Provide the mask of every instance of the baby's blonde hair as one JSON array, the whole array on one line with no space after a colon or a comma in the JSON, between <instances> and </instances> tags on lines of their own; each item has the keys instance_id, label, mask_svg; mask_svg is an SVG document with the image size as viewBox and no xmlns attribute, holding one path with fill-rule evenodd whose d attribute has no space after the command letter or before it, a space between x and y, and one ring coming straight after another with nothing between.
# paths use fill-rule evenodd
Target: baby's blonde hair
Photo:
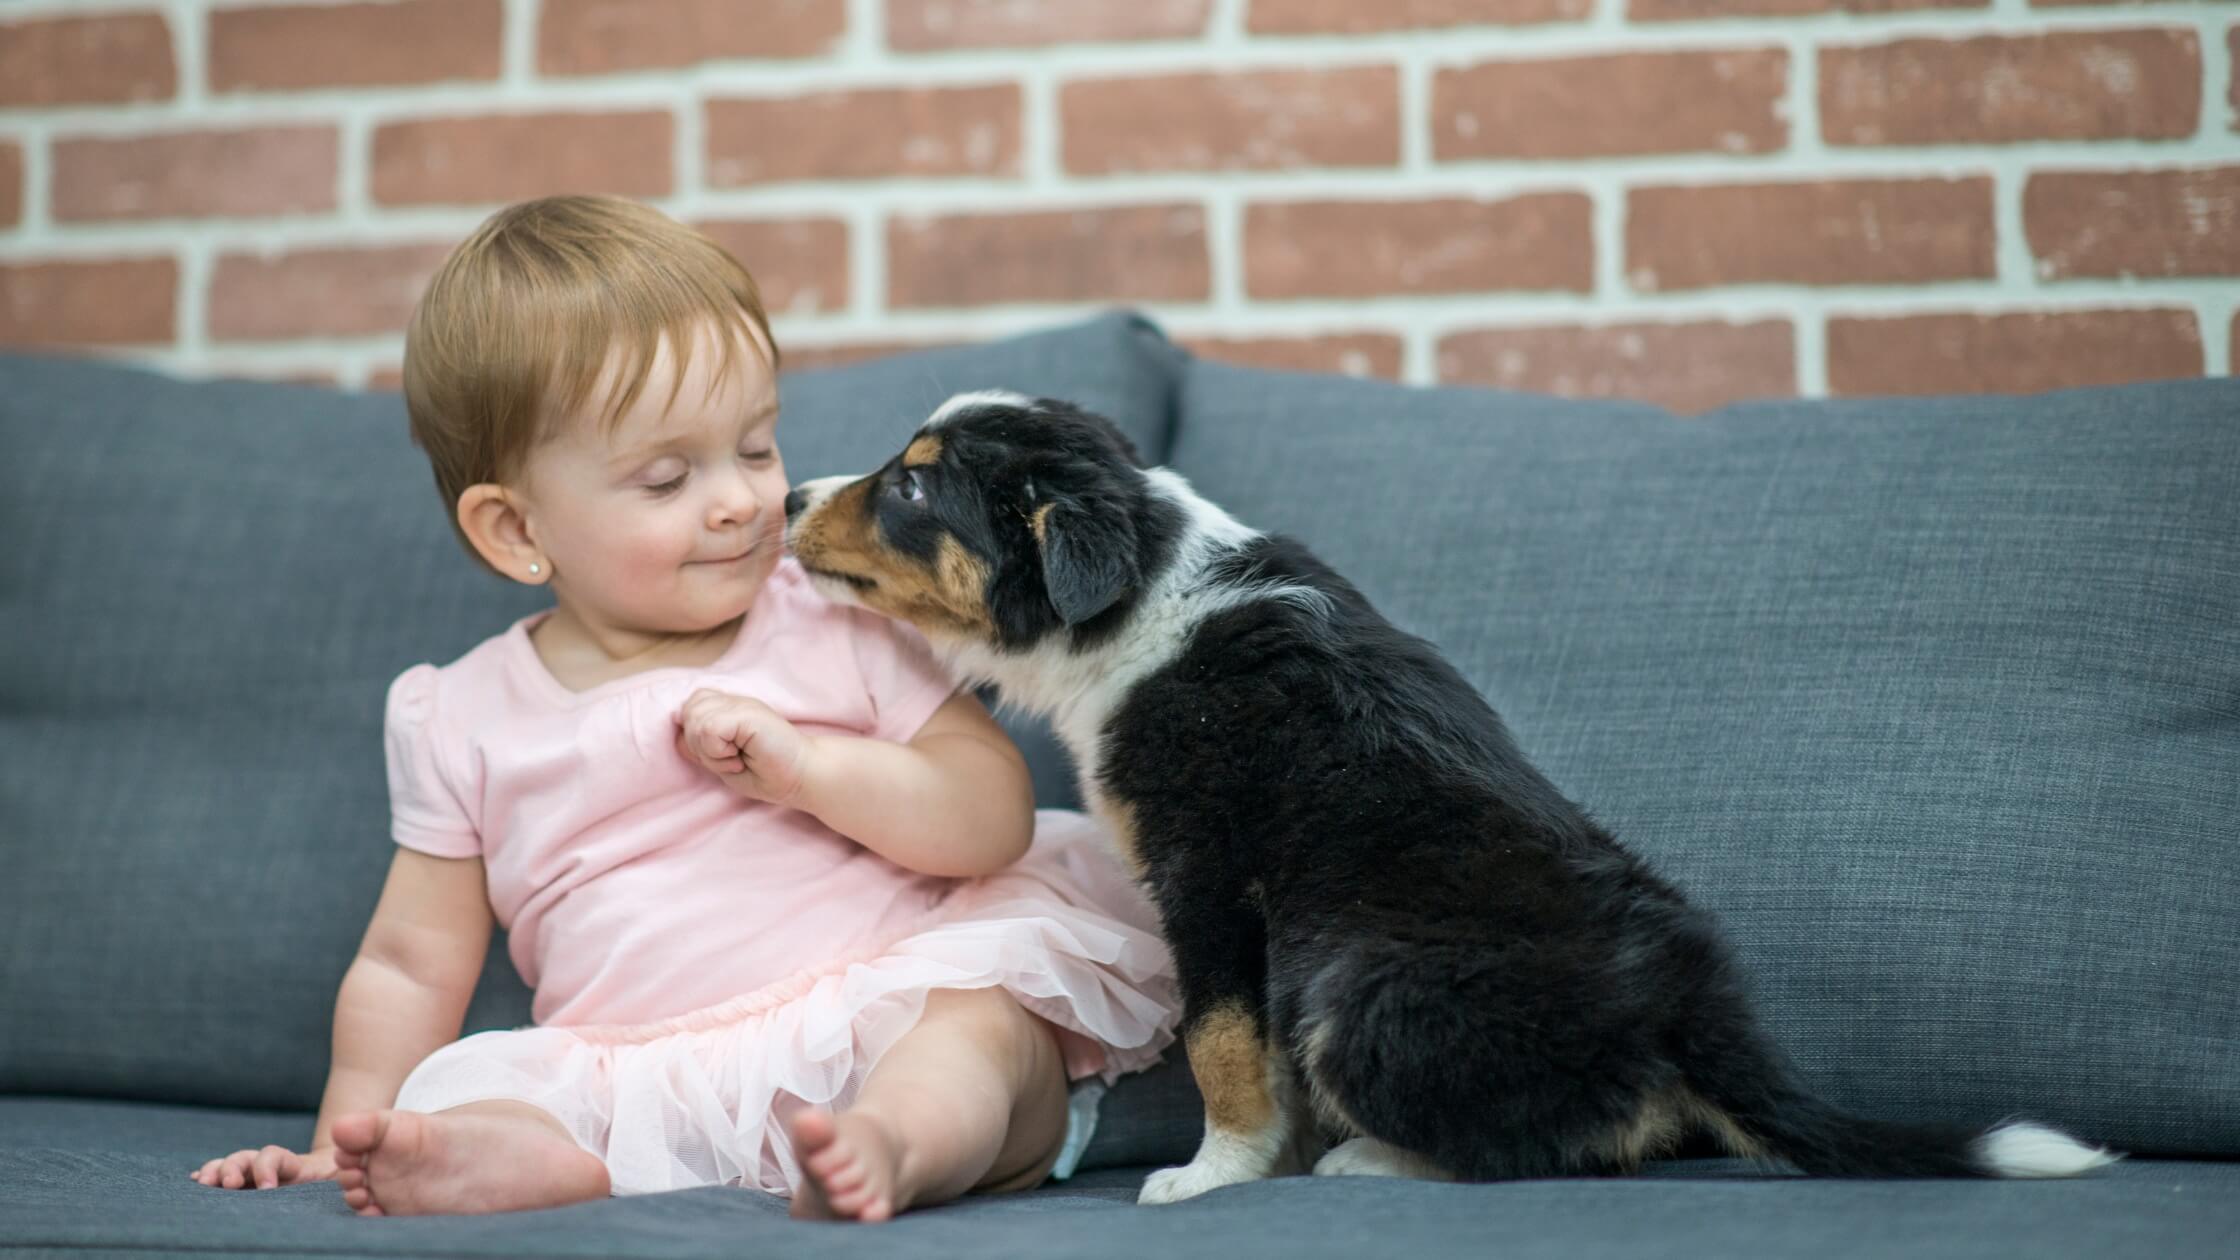
<instances>
[{"instance_id":1,"label":"baby's blonde hair","mask_svg":"<svg viewBox=\"0 0 2240 1260\"><path fill-rule=\"evenodd\" d=\"M708 237L641 203L614 196L552 196L510 206L487 219L444 261L417 305L406 334L403 387L413 441L428 454L437 487L463 545L480 560L455 517L459 498L473 484L504 482L518 473L531 448L586 404L612 359L617 368L601 421L610 429L641 393L659 345L668 340L680 384L698 329L713 323L723 358L717 381L735 369L738 340L769 349L769 370L777 371L777 353L756 283L743 265Z\"/></svg>"}]
</instances>

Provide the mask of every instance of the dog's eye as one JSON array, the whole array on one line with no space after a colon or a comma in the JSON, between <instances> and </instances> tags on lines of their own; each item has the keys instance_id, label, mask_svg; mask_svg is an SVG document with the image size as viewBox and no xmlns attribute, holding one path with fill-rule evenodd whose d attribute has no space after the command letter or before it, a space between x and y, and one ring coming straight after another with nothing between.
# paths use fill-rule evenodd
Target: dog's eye
<instances>
[{"instance_id":1,"label":"dog's eye","mask_svg":"<svg viewBox=\"0 0 2240 1260\"><path fill-rule=\"evenodd\" d=\"M923 488L916 470L903 469L895 484L895 491L898 496L906 501L916 502L923 498Z\"/></svg>"}]
</instances>

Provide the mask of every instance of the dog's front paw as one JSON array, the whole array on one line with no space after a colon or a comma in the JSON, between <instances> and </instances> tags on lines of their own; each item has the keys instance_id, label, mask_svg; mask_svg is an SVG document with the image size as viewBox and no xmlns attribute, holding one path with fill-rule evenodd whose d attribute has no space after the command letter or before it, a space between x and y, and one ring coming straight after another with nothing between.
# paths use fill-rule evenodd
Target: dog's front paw
<instances>
[{"instance_id":1,"label":"dog's front paw","mask_svg":"<svg viewBox=\"0 0 2240 1260\"><path fill-rule=\"evenodd\" d=\"M1222 1169L1216 1162L1200 1158L1189 1164L1157 1171L1148 1177L1139 1196L1139 1204L1148 1205L1171 1203L1189 1199L1224 1186L1258 1179L1250 1173L1239 1169Z\"/></svg>"}]
</instances>

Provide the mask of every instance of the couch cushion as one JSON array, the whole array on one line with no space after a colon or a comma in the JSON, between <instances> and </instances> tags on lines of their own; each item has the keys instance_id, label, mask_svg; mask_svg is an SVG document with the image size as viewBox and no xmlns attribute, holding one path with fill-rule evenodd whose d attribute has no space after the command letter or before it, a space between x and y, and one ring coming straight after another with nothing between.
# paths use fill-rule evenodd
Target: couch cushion
<instances>
[{"instance_id":1,"label":"couch cushion","mask_svg":"<svg viewBox=\"0 0 2240 1260\"><path fill-rule=\"evenodd\" d=\"M1173 463L1200 490L1255 526L1294 533L1355 580L1394 621L1437 642L1503 713L1529 755L1630 845L1725 919L1773 1028L1814 1085L1838 1102L1885 1117L1982 1121L2022 1112L2137 1151L2240 1153L2240 512L2240 380L2189 381L2028 397L1751 404L1684 421L1645 406L1292 376L1199 362L1187 370Z\"/></svg>"},{"instance_id":2,"label":"couch cushion","mask_svg":"<svg viewBox=\"0 0 2240 1260\"><path fill-rule=\"evenodd\" d=\"M325 1074L333 996L373 906L390 853L380 733L385 687L411 663L447 661L542 603L537 593L487 576L457 547L422 456L408 445L399 397L246 382L189 383L96 362L0 356L0 779L0 1088L252 1105L315 1106ZM1034 336L786 377L782 439L794 477L869 469L949 392L999 385L1091 398L1114 413L1148 452L1165 449L1177 353L1142 321L1117 315ZM526 997L497 950L470 1028L525 1022ZM1037 783L1058 804L1071 788L1045 739L1038 754Z\"/></svg>"},{"instance_id":3,"label":"couch cushion","mask_svg":"<svg viewBox=\"0 0 2240 1260\"><path fill-rule=\"evenodd\" d=\"M494 1216L371 1220L351 1216L332 1182L258 1192L209 1190L186 1174L221 1149L270 1140L272 1117L178 1108L0 1099L0 1248L328 1255L938 1257L1018 1256L1095 1258L1280 1256L1308 1260L1387 1256L1615 1257L1696 1260L1701 1257L1811 1255L1822 1260L2006 1257L2222 1256L2240 1227L2240 1164L2131 1160L2075 1182L1827 1181L1765 1175L1729 1160L1654 1164L1643 1177L1451 1185L1372 1178L1288 1178L1223 1189L1183 1205L1144 1209L1133 1204L1144 1170L1106 1170L1022 1195L975 1199L911 1214L876 1230L790 1222L783 1201L755 1192L715 1187Z\"/></svg>"}]
</instances>

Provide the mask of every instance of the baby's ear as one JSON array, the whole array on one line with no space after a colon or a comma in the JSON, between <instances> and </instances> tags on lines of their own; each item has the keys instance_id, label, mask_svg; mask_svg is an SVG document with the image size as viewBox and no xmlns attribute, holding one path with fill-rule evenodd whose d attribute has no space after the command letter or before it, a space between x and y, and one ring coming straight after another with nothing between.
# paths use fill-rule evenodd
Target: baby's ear
<instances>
[{"instance_id":1,"label":"baby's ear","mask_svg":"<svg viewBox=\"0 0 2240 1260\"><path fill-rule=\"evenodd\" d=\"M1133 515L1112 496L1091 491L1047 498L1029 518L1041 554L1045 593L1063 623L1070 627L1084 623L1111 607L1141 580L1142 564Z\"/></svg>"},{"instance_id":2,"label":"baby's ear","mask_svg":"<svg viewBox=\"0 0 2240 1260\"><path fill-rule=\"evenodd\" d=\"M491 482L469 486L461 495L456 509L459 530L485 562L499 574L532 585L540 585L551 578L551 569L531 535L525 515L510 491Z\"/></svg>"}]
</instances>

